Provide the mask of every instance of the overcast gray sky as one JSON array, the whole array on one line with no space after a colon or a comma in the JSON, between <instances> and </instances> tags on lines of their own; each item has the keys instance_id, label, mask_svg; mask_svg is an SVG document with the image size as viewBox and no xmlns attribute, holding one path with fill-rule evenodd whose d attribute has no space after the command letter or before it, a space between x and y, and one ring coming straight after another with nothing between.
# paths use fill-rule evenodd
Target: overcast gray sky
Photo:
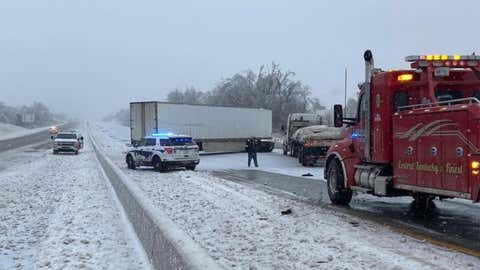
<instances>
[{"instance_id":1,"label":"overcast gray sky","mask_svg":"<svg viewBox=\"0 0 480 270\"><path fill-rule=\"evenodd\" d=\"M480 1L314 1L250 0L162 1L80 0L76 1L0 0L0 101L13 105L25 104L37 100L44 102L58 112L68 112L87 117L100 116L128 105L131 100L163 100L171 89L194 86L201 90L209 90L221 79L250 68L256 70L262 65L275 61L284 68L296 72L297 78L312 87L314 95L327 104L343 101L343 82L344 66L349 68L349 95L356 95L356 85L363 77L362 53L367 48L373 49L376 65L385 69L407 67L403 56L420 53L471 53L478 50L480 43L478 14Z\"/></svg>"}]
</instances>

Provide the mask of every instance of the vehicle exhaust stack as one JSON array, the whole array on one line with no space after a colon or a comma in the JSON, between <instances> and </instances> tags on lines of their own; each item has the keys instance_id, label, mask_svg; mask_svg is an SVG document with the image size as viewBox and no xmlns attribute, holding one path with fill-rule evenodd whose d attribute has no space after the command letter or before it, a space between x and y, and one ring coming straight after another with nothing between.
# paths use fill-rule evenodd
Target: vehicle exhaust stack
<instances>
[{"instance_id":1,"label":"vehicle exhaust stack","mask_svg":"<svg viewBox=\"0 0 480 270\"><path fill-rule=\"evenodd\" d=\"M372 77L374 70L374 65L373 54L369 49L364 52L365 68L365 82L363 85L364 90L365 90L363 99L366 99L367 106L366 110L365 123L364 133L365 137L365 142L364 157L366 162L371 162L371 124L370 126L371 120L371 83Z\"/></svg>"},{"instance_id":2,"label":"vehicle exhaust stack","mask_svg":"<svg viewBox=\"0 0 480 270\"><path fill-rule=\"evenodd\" d=\"M371 78L374 70L374 61L372 52L370 50L366 50L364 53L365 67L365 81L366 83L370 83L371 82Z\"/></svg>"}]
</instances>

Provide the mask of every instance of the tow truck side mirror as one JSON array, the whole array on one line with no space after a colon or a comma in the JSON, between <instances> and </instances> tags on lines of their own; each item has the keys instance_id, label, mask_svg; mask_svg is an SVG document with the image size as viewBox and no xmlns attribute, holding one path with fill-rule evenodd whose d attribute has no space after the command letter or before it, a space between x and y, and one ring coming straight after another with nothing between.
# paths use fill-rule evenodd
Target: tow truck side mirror
<instances>
[{"instance_id":1,"label":"tow truck side mirror","mask_svg":"<svg viewBox=\"0 0 480 270\"><path fill-rule=\"evenodd\" d=\"M342 105L338 104L335 104L333 109L334 111L334 116L333 114L334 120L334 127L342 127L343 125L343 110Z\"/></svg>"}]
</instances>

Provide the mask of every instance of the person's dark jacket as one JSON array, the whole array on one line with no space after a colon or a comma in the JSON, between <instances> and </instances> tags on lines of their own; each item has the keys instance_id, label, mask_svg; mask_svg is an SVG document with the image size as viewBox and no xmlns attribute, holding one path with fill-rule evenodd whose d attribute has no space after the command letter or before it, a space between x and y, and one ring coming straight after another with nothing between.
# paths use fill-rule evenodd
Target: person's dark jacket
<instances>
[{"instance_id":1,"label":"person's dark jacket","mask_svg":"<svg viewBox=\"0 0 480 270\"><path fill-rule=\"evenodd\" d=\"M248 140L246 145L245 150L248 152L246 153L252 154L257 152L257 146L255 142L251 140Z\"/></svg>"}]
</instances>

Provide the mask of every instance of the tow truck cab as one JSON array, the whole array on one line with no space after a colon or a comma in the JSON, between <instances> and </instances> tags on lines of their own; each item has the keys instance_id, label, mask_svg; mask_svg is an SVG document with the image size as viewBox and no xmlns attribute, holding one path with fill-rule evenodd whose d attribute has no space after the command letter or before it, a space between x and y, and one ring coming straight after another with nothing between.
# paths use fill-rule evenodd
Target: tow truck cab
<instances>
[{"instance_id":1,"label":"tow truck cab","mask_svg":"<svg viewBox=\"0 0 480 270\"><path fill-rule=\"evenodd\" d=\"M352 189L380 196L395 196L412 195L424 204L436 197L445 198L463 198L478 202L480 194L480 138L478 133L480 126L480 56L470 55L466 56L432 55L410 56L405 59L411 63L412 69L405 70L385 71L374 68L373 57L370 51L366 51L364 56L366 65L365 82L360 85L360 93L356 118L343 119L341 105L335 105L334 114L336 126L349 125L341 140L329 149L325 173L332 203L348 204L351 198Z\"/></svg>"}]
</instances>

